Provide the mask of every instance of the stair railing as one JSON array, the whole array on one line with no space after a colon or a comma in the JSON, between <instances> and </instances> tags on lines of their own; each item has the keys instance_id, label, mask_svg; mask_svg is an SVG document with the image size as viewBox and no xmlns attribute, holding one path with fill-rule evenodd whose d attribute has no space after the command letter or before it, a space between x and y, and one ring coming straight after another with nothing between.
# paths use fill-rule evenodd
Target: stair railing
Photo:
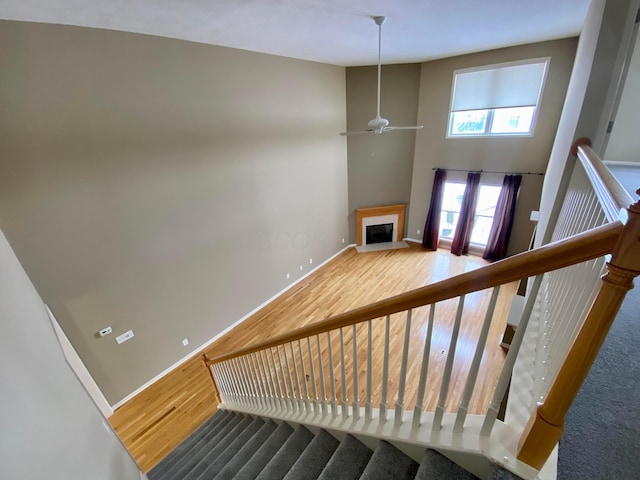
<instances>
[{"instance_id":1,"label":"stair railing","mask_svg":"<svg viewBox=\"0 0 640 480\"><path fill-rule=\"evenodd\" d=\"M566 347L551 357L556 362L549 362L553 367L547 374L550 381L542 392L526 425L518 446L518 458L537 469L541 468L561 437L565 417L592 365L626 294L633 286L633 279L640 274L640 201L626 209L622 207L632 204L632 199L591 149L589 139L579 139L574 145L572 151L578 158L562 210L567 210L570 203L578 204L578 210L586 203L597 201L601 208L599 214L587 221L602 223L607 222L624 224L623 230L606 266L600 269L594 268L592 272L604 271L601 277L597 282L585 313L579 317L581 321L575 324L578 328L560 337ZM581 175L586 176L593 188L590 192L577 187ZM567 216L560 213L553 237L558 237ZM554 324L562 324L564 318L556 316Z\"/></svg>"},{"instance_id":2,"label":"stair railing","mask_svg":"<svg viewBox=\"0 0 640 480\"><path fill-rule=\"evenodd\" d=\"M433 446L480 453L503 462L514 457L508 468L530 479L543 465L560 436L563 417L590 367L633 277L640 273L640 202L625 210L631 199L602 169L601 163L588 146L577 147L580 160L569 179L551 243L466 273L415 289L212 359L203 357L225 408L269 414L285 418L321 419L316 424L339 426L344 429ZM557 358L568 353L566 361L558 362L557 374L547 369L554 379L542 393L543 403L537 408L525 428L517 429L497 420L498 409L519 357L520 346L530 331L544 331L527 325L530 318L544 318L540 311L552 306L554 334L563 340L552 346ZM493 400L482 415L469 415L469 405L475 389L500 286L521 279L530 279L531 287L522 318L494 390ZM464 320L465 298L484 289L493 289L472 360L463 378L452 378L460 330ZM443 368L435 370L430 349L439 302L457 301L457 308ZM408 372L408 358L416 355L411 329L413 315L425 315L429 312L419 370ZM566 268L580 268L572 274L592 272L599 289L594 301L589 284L573 292ZM546 303L557 296L571 299L573 311ZM603 256L611 254L607 273L601 282L597 278ZM435 407L426 412L424 399L427 392L438 392ZM408 404L406 396L407 381L418 391L413 405ZM462 391L453 413L448 413L452 390ZM391 350L392 339L402 337L401 348ZM384 351L382 359L373 356L373 344ZM535 368L542 357L533 353ZM374 398L373 390L380 391L379 398ZM536 471L516 460L516 456ZM395 406L390 418L389 405ZM619 219L612 216L622 211Z\"/></svg>"}]
</instances>

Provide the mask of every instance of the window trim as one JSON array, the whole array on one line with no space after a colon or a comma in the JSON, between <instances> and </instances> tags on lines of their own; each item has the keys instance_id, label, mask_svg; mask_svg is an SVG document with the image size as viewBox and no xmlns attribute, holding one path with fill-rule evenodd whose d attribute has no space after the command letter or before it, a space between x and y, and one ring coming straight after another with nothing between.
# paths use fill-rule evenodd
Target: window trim
<instances>
[{"instance_id":1,"label":"window trim","mask_svg":"<svg viewBox=\"0 0 640 480\"><path fill-rule=\"evenodd\" d=\"M529 138L534 136L537 123L539 109L548 74L551 57L547 56L493 64L459 69L454 70L452 75L451 90L446 129L446 139L481 138L516 137ZM461 74L488 70L492 70L507 67L532 64L544 63L545 65L543 74L532 118L530 131L526 133L490 133L490 131L495 111L502 108L514 108L531 106L533 105L514 105L507 107L480 109L475 110L487 110L487 118L485 128L485 132L476 134L452 134L451 131L452 126L454 97L456 80L456 75ZM474 110L458 110L461 111L474 111Z\"/></svg>"}]
</instances>

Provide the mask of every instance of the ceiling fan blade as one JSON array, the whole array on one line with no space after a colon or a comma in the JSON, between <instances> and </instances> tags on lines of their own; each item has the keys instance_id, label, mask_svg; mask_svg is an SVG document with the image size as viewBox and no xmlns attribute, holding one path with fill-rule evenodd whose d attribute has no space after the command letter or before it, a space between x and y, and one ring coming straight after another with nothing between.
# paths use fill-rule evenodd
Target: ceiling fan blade
<instances>
[{"instance_id":1,"label":"ceiling fan blade","mask_svg":"<svg viewBox=\"0 0 640 480\"><path fill-rule=\"evenodd\" d=\"M383 128L384 131L403 130L417 130L422 129L425 127L421 125L419 126L388 126Z\"/></svg>"},{"instance_id":2,"label":"ceiling fan blade","mask_svg":"<svg viewBox=\"0 0 640 480\"><path fill-rule=\"evenodd\" d=\"M340 135L343 136L359 135L360 134L372 133L375 131L372 129L366 129L368 130L358 131L352 131L340 132Z\"/></svg>"}]
</instances>

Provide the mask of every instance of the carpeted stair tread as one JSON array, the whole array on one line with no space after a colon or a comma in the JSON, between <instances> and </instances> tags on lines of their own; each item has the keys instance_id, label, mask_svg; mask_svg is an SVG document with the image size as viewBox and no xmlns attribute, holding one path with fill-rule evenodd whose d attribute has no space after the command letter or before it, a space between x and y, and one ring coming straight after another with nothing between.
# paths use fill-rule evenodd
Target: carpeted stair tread
<instances>
[{"instance_id":1,"label":"carpeted stair tread","mask_svg":"<svg viewBox=\"0 0 640 480\"><path fill-rule=\"evenodd\" d=\"M220 410L208 419L148 474L149 480L383 480L391 479L396 480L478 480L474 476L434 450L426 450L420 466L387 441L381 441L374 452L350 434L340 443L324 429L315 436L301 424L295 428L286 423L277 425L274 421L233 412ZM523 480L498 465L492 465L491 480Z\"/></svg>"},{"instance_id":2,"label":"carpeted stair tread","mask_svg":"<svg viewBox=\"0 0 640 480\"><path fill-rule=\"evenodd\" d=\"M293 428L286 423L281 423L269 437L266 441L237 473L234 478L245 480L250 480L255 479L287 440L293 432Z\"/></svg>"},{"instance_id":3,"label":"carpeted stair tread","mask_svg":"<svg viewBox=\"0 0 640 480\"><path fill-rule=\"evenodd\" d=\"M214 458L212 463L210 458L205 457L209 464L205 470L197 479L201 480L215 477L238 452L265 426L265 421L260 418L255 418L242 432L235 437L227 447ZM232 437L233 432L228 436Z\"/></svg>"},{"instance_id":4,"label":"carpeted stair tread","mask_svg":"<svg viewBox=\"0 0 640 480\"><path fill-rule=\"evenodd\" d=\"M199 479L201 480L213 478L251 437L258 432L265 422L259 418L254 418L241 432L233 431L227 436L228 442L225 449L222 441L220 447L215 449L209 454L186 476L184 480L192 480Z\"/></svg>"},{"instance_id":5,"label":"carpeted stair tread","mask_svg":"<svg viewBox=\"0 0 640 480\"><path fill-rule=\"evenodd\" d=\"M360 478L366 467L373 453L368 447L351 435L347 435L338 447L334 453L318 478L318 480L333 480L337 479L344 480L356 480Z\"/></svg>"},{"instance_id":6,"label":"carpeted stair tread","mask_svg":"<svg viewBox=\"0 0 640 480\"><path fill-rule=\"evenodd\" d=\"M216 476L216 480L231 480L235 475L248 461L265 442L278 426L273 421L269 420L241 447Z\"/></svg>"},{"instance_id":7,"label":"carpeted stair tread","mask_svg":"<svg viewBox=\"0 0 640 480\"><path fill-rule=\"evenodd\" d=\"M180 480L196 480L210 465L214 463L217 457L239 436L254 422L254 417L246 416L227 435L223 438L222 438L207 452L188 470L178 472L179 476L177 478Z\"/></svg>"},{"instance_id":8,"label":"carpeted stair tread","mask_svg":"<svg viewBox=\"0 0 640 480\"><path fill-rule=\"evenodd\" d=\"M385 441L381 441L372 456L360 479L363 480L385 480L389 479L400 480L414 480L418 469L418 464L391 444ZM442 479L447 477L438 477Z\"/></svg>"},{"instance_id":9,"label":"carpeted stair tread","mask_svg":"<svg viewBox=\"0 0 640 480\"><path fill-rule=\"evenodd\" d=\"M292 467L284 478L284 480L316 480L337 448L340 442L325 430L321 430L309 444Z\"/></svg>"},{"instance_id":10,"label":"carpeted stair tread","mask_svg":"<svg viewBox=\"0 0 640 480\"><path fill-rule=\"evenodd\" d=\"M494 464L490 480L522 480L522 478L515 474L511 472L506 470L498 465Z\"/></svg>"},{"instance_id":11,"label":"carpeted stair tread","mask_svg":"<svg viewBox=\"0 0 640 480\"><path fill-rule=\"evenodd\" d=\"M427 449L414 480L428 480L445 479L468 480L477 480L477 477L468 472L458 465L454 463L444 456L432 449Z\"/></svg>"},{"instance_id":12,"label":"carpeted stair tread","mask_svg":"<svg viewBox=\"0 0 640 480\"><path fill-rule=\"evenodd\" d=\"M173 450L159 463L151 470L147 474L149 480L159 479L165 473L189 451L194 447L196 443L209 433L218 428L222 422L222 420L231 414L227 411L223 410L218 410L211 416L179 445Z\"/></svg>"},{"instance_id":13,"label":"carpeted stair tread","mask_svg":"<svg viewBox=\"0 0 640 480\"><path fill-rule=\"evenodd\" d=\"M220 441L242 421L245 417L242 415L235 414L230 416L229 421L225 422L225 425L217 430L213 435L207 435L198 442L188 455L184 457L171 468L166 474L162 476L160 480L173 480L180 479L194 467L198 462L202 458Z\"/></svg>"},{"instance_id":14,"label":"carpeted stair tread","mask_svg":"<svg viewBox=\"0 0 640 480\"><path fill-rule=\"evenodd\" d=\"M305 449L313 439L314 436L308 429L301 425L299 425L256 478L256 480L279 480L283 479Z\"/></svg>"}]
</instances>

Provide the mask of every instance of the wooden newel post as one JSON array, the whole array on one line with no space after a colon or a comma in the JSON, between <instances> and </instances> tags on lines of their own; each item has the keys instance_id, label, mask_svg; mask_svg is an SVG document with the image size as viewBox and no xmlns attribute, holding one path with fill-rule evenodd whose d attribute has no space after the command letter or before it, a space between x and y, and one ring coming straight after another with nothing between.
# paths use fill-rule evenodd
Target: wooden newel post
<instances>
[{"instance_id":1,"label":"wooden newel post","mask_svg":"<svg viewBox=\"0 0 640 480\"><path fill-rule=\"evenodd\" d=\"M537 469L542 467L562 435L565 416L587 375L595 359L626 294L633 286L633 279L640 274L640 201L628 208L628 218L621 235L612 253L612 257L602 278L599 291L593 303L584 323L554 381L544 402L538 405L531 417L520 440L518 450L518 459Z\"/></svg>"},{"instance_id":2,"label":"wooden newel post","mask_svg":"<svg viewBox=\"0 0 640 480\"><path fill-rule=\"evenodd\" d=\"M202 356L203 362L207 370L208 371L213 384L214 390L214 394L218 405L222 403L221 399L215 378L215 377L211 368L211 362L206 353L205 352Z\"/></svg>"}]
</instances>

